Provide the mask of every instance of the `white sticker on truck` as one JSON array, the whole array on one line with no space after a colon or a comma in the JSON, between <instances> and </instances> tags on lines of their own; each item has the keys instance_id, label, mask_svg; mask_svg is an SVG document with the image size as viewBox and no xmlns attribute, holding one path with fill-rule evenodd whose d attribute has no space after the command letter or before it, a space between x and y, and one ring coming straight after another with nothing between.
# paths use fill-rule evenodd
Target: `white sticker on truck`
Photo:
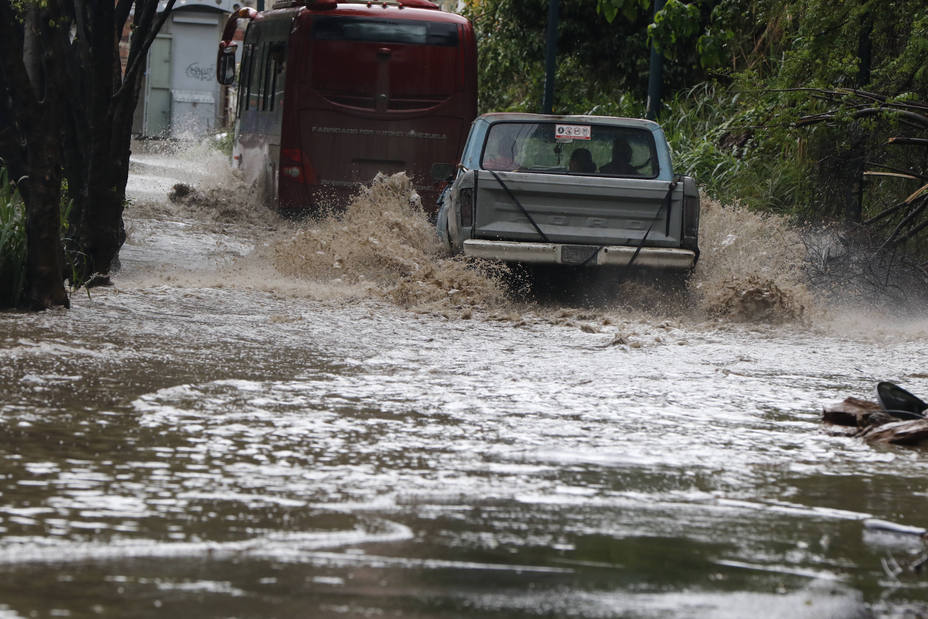
<instances>
[{"instance_id":1,"label":"white sticker on truck","mask_svg":"<svg viewBox=\"0 0 928 619\"><path fill-rule=\"evenodd\" d=\"M589 140L591 139L591 125L573 125L557 124L555 131L555 138L562 139Z\"/></svg>"}]
</instances>

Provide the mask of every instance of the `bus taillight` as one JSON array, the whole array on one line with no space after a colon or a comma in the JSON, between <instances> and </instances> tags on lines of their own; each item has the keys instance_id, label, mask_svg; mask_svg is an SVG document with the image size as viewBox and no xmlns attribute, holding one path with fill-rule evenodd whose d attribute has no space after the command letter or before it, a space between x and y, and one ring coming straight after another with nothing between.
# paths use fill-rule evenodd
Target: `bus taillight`
<instances>
[{"instance_id":1,"label":"bus taillight","mask_svg":"<svg viewBox=\"0 0 928 619\"><path fill-rule=\"evenodd\" d=\"M280 158L280 173L282 177L301 183L306 184L313 175L311 170L300 149L281 149Z\"/></svg>"}]
</instances>

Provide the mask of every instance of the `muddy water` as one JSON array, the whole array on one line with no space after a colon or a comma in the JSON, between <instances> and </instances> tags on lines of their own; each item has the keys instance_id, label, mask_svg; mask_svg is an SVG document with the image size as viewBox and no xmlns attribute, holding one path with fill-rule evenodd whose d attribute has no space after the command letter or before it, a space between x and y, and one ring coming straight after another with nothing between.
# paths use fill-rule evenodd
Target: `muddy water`
<instances>
[{"instance_id":1,"label":"muddy water","mask_svg":"<svg viewBox=\"0 0 928 619\"><path fill-rule=\"evenodd\" d=\"M0 316L0 617L830 617L917 616L928 611L928 579L909 567L924 549L918 537L868 529L867 518L928 527L928 460L923 450L871 446L821 426L821 405L852 395L871 398L877 380L893 380L928 395L924 321L853 309L829 310L802 283L799 237L781 222L711 205L703 221L703 260L682 308L641 282L625 284L611 301L591 306L513 297L505 276L441 256L402 177L377 183L345 216L298 225L256 208L220 159L205 150L136 156L130 182L129 237L114 287L72 297L72 310ZM173 201L165 197L179 179L197 190Z\"/></svg>"}]
</instances>

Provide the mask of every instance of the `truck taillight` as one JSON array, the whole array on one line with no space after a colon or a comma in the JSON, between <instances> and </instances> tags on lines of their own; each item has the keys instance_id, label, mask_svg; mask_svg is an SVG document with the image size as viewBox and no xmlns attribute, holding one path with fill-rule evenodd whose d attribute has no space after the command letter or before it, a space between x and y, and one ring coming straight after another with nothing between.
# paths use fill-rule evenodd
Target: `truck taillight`
<instances>
[{"instance_id":1,"label":"truck taillight","mask_svg":"<svg viewBox=\"0 0 928 619\"><path fill-rule=\"evenodd\" d=\"M473 188L463 188L460 190L459 199L460 223L462 227L469 227L473 225Z\"/></svg>"},{"instance_id":2,"label":"truck taillight","mask_svg":"<svg viewBox=\"0 0 928 619\"><path fill-rule=\"evenodd\" d=\"M684 186L683 215L682 247L696 251L698 256L698 233L700 213L700 201L697 189L695 183L692 179L686 178Z\"/></svg>"}]
</instances>

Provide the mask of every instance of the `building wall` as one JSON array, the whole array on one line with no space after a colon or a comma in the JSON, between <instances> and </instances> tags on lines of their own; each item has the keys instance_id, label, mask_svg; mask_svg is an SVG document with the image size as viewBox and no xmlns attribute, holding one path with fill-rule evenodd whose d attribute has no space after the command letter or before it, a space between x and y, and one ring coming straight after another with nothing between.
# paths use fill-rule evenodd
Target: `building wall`
<instances>
[{"instance_id":1,"label":"building wall","mask_svg":"<svg viewBox=\"0 0 928 619\"><path fill-rule=\"evenodd\" d=\"M206 2L184 0L178 2L159 33L149 52L142 90L134 119L133 131L137 135L147 137L165 137L181 139L196 139L212 133L222 127L225 117L226 91L216 80L215 65L219 39L228 14L232 9L232 1ZM128 51L128 40L126 36L120 47L124 58Z\"/></svg>"}]
</instances>

